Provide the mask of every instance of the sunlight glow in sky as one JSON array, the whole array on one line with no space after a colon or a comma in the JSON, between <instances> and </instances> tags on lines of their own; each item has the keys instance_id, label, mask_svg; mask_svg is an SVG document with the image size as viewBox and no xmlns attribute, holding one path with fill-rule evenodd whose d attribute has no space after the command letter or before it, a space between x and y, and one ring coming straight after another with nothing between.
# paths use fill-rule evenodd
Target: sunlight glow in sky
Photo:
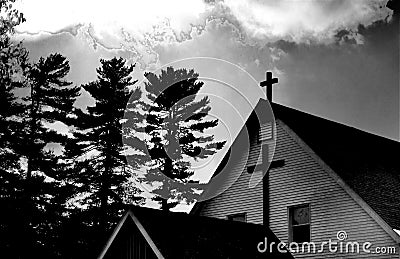
<instances>
[{"instance_id":1,"label":"sunlight glow in sky","mask_svg":"<svg viewBox=\"0 0 400 259\"><path fill-rule=\"evenodd\" d=\"M25 15L29 22L23 24L18 30L23 31L35 32L42 31L56 32L66 27L80 23L89 23L96 27L100 27L107 26L103 30L122 27L133 30L143 31L147 30L164 18L168 18L175 29L181 30L191 22L199 18L199 14L205 12L207 6L202 0L176 0L162 1L152 0L140 1L118 0L109 1L99 0L84 0L86 1L74 0L63 1L47 0L23 1L19 0L20 6L17 6Z\"/></svg>"},{"instance_id":2,"label":"sunlight glow in sky","mask_svg":"<svg viewBox=\"0 0 400 259\"><path fill-rule=\"evenodd\" d=\"M248 37L263 40L273 40L286 39L298 42L331 42L337 32L343 30L356 31L359 25L367 26L376 21L383 20L391 16L391 11L385 7L387 0L305 0L262 1L256 0L226 0L207 3L202 0L152 0L140 1L118 0L111 1L97 0L87 0L83 1L75 0L64 1L60 0L41 0L29 1L19 0L17 6L25 15L28 21L17 28L21 32L37 33L41 31L58 32L66 28L80 24L90 25L97 38L111 43L120 40L121 28L139 39L135 40L146 40L145 33L155 33L155 26L167 27L171 32L170 38L179 37L181 32L189 33L193 26L205 25L206 19L221 18L227 18L237 23ZM159 37L165 36L166 30L162 28Z\"/></svg>"}]
</instances>

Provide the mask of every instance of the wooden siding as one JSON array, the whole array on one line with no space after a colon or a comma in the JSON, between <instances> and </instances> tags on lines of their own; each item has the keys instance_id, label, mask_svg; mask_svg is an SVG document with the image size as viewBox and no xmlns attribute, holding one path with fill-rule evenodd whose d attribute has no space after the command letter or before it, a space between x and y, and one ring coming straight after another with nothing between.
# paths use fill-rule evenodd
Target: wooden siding
<instances>
[{"instance_id":1,"label":"wooden siding","mask_svg":"<svg viewBox=\"0 0 400 259\"><path fill-rule=\"evenodd\" d=\"M252 175L247 172L247 166L256 165L260 158L255 147L259 148L261 144L258 140L257 134L253 134L259 130L254 128L249 130L249 135L252 137L250 141L250 149L248 157L245 152L235 157L236 160L232 168L238 169L231 172L230 173L231 178L235 178L239 173L240 175L236 181L226 191L210 200L204 202L199 214L203 216L207 216L226 219L228 215L231 215L239 213L246 213L246 222L261 224L263 223L263 184L261 180L255 178L261 178L263 175L255 173L253 180L260 180L258 184L254 188L249 188L250 182ZM239 172L243 167L244 171ZM243 129L242 131L238 134L243 134Z\"/></svg>"},{"instance_id":2,"label":"wooden siding","mask_svg":"<svg viewBox=\"0 0 400 259\"><path fill-rule=\"evenodd\" d=\"M311 241L317 244L327 240L338 241L336 235L338 231L346 231L349 238L345 241L362 243L367 242L373 243L372 249L378 246L396 246L397 255L387 255L369 254L362 252L360 254L330 253L325 249L326 253L310 254L294 254L296 258L399 258L399 246L353 198L340 186L310 154L306 152L290 130L282 122L278 121L278 140L274 159L285 159L285 166L271 171L269 179L270 211L270 228L282 242L288 242L288 207L303 204L311 204Z\"/></svg>"},{"instance_id":3,"label":"wooden siding","mask_svg":"<svg viewBox=\"0 0 400 259\"><path fill-rule=\"evenodd\" d=\"M288 207L308 203L311 207L311 242L333 241L337 240L336 235L337 231L346 231L349 242L356 241L360 243L367 242L373 243L372 250L377 246L396 246L397 255L351 254L327 253L323 254L295 254L295 258L400 258L399 254L400 248L395 242L358 203L354 200L296 140L287 128L281 121L277 121L276 133L277 141L274 160L285 159L285 166L270 171L269 193L270 201L270 228L282 242L288 242ZM205 216L224 218L231 214L246 213L247 222L262 224L263 220L263 185L261 181L255 188L248 188L250 176L245 170L231 187L223 193L212 199L204 202L199 214ZM251 164L260 159L255 156L254 148L260 144L254 137L251 141L251 148L248 163ZM237 162L238 167L246 161L246 154L242 154Z\"/></svg>"},{"instance_id":4,"label":"wooden siding","mask_svg":"<svg viewBox=\"0 0 400 259\"><path fill-rule=\"evenodd\" d=\"M246 222L261 224L263 223L262 211L263 211L262 201L263 197L262 192L262 181L253 188L249 188L250 174L245 170L237 180L233 184L231 187L221 194L205 202L200 212L200 215L226 219L228 215L231 215L241 213L246 213ZM244 161L238 161L239 163Z\"/></svg>"}]
</instances>

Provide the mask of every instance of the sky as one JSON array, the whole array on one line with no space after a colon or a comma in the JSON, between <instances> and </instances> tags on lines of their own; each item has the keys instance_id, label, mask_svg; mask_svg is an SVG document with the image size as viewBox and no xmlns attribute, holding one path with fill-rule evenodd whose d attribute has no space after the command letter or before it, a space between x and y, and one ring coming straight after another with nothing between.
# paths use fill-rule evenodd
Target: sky
<instances>
[{"instance_id":1,"label":"sky","mask_svg":"<svg viewBox=\"0 0 400 259\"><path fill-rule=\"evenodd\" d=\"M274 88L273 101L375 134L399 141L399 16L386 6L388 0L181 0L152 0L140 1L118 0L111 1L89 0L39 0L31 1L17 0L17 8L23 12L27 21L18 27L16 39L23 40L33 61L54 52L66 55L72 68L68 78L77 85L95 80L100 58L124 57L132 63L136 63L135 77L141 80L145 71L157 71L168 63L180 67L194 68L203 78L214 78L220 81L207 80L202 93L212 95L212 113L222 121L217 133L219 139L228 138L228 145L239 130L251 110L263 93L257 84L265 78L265 71L273 71L280 81ZM89 94L83 93L76 106L84 107L93 104ZM223 153L216 156L206 169L215 168Z\"/></svg>"}]
</instances>

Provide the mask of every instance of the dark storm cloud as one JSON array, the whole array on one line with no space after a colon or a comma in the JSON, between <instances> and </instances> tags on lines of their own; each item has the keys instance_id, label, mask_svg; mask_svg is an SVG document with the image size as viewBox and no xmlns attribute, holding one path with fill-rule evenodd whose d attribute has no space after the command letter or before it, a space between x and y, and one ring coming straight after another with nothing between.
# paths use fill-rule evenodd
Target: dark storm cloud
<instances>
[{"instance_id":1,"label":"dark storm cloud","mask_svg":"<svg viewBox=\"0 0 400 259\"><path fill-rule=\"evenodd\" d=\"M285 76L281 85L276 91L276 98L282 102L294 107L354 126L384 136L399 140L399 53L398 48L399 36L398 32L399 27L397 18L388 25L381 23L360 31L366 40L362 46L347 43L326 45L322 44L318 45L294 44L280 41L276 44L288 54L277 63L278 68L284 72Z\"/></svg>"},{"instance_id":2,"label":"dark storm cloud","mask_svg":"<svg viewBox=\"0 0 400 259\"><path fill-rule=\"evenodd\" d=\"M293 41L299 43L330 43L335 40L337 33L344 30L353 32L355 38L357 41L356 33L360 25L363 26L369 26L378 21L389 20L393 12L386 7L387 0L330 0L318 1L314 0L306 1L299 1L285 0L277 1L237 0L224 0L215 5L221 7L221 11L233 16L237 21L244 33L250 38L268 42L282 40Z\"/></svg>"}]
</instances>

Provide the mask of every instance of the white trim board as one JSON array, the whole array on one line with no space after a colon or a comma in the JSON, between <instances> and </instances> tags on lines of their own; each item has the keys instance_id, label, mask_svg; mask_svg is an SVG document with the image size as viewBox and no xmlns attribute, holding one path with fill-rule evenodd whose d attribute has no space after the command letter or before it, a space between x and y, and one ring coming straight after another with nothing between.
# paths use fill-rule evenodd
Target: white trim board
<instances>
[{"instance_id":1,"label":"white trim board","mask_svg":"<svg viewBox=\"0 0 400 259\"><path fill-rule=\"evenodd\" d=\"M119 232L125 221L127 220L128 216L132 219L145 239L158 259L165 259L165 258L155 244L143 226L138 219L133 213L130 209L123 217L118 224L114 230L112 234L98 258L99 259L103 259L108 250Z\"/></svg>"}]
</instances>

